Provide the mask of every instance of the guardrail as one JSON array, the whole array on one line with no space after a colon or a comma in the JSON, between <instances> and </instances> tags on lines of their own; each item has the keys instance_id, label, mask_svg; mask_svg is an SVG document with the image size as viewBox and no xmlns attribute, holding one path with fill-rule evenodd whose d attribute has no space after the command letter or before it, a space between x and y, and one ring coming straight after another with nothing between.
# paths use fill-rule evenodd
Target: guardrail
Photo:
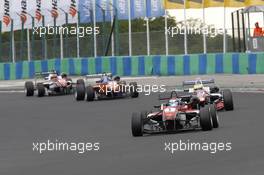
<instances>
[{"instance_id":1,"label":"guardrail","mask_svg":"<svg viewBox=\"0 0 264 175\"><path fill-rule=\"evenodd\" d=\"M177 75L188 75L211 74L264 74L264 53L234 53L222 54L205 54L183 55L159 56L154 56L112 57L82 58L78 59L76 58L43 60L27 62L27 61L12 63L0 63L0 80L9 80L33 78L35 72L55 70L58 72L64 72L70 75L82 75L106 72L111 72L115 75L126 76L145 76L158 75L162 76Z\"/></svg>"}]
</instances>

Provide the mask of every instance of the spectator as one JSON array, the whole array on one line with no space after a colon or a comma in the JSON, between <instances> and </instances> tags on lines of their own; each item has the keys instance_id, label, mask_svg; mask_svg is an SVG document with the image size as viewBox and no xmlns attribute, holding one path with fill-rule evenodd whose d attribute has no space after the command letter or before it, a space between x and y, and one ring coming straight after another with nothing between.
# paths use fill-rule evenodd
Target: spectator
<instances>
[{"instance_id":1,"label":"spectator","mask_svg":"<svg viewBox=\"0 0 264 175\"><path fill-rule=\"evenodd\" d=\"M257 21L255 24L254 35L252 36L257 37L263 36L263 33L262 28L259 27L259 23Z\"/></svg>"}]
</instances>

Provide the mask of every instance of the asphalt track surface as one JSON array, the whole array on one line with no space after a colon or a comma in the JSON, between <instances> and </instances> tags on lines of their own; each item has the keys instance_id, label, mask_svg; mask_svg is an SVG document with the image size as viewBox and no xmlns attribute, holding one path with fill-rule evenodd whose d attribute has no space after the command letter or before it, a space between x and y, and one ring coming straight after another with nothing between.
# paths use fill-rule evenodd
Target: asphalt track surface
<instances>
[{"instance_id":1,"label":"asphalt track surface","mask_svg":"<svg viewBox=\"0 0 264 175\"><path fill-rule=\"evenodd\" d=\"M12 94L2 93L0 97L0 139L0 175L110 175L129 175L144 174L159 175L172 174L221 175L263 175L264 159L264 150L263 127L264 119L263 112L263 104L264 94L234 93L235 111L219 113L220 123L220 128L207 132L202 131L150 136L135 138L131 136L130 123L132 112L147 109L158 103L156 94L149 96L142 96L137 99L125 99L112 101L82 102L75 102L72 96L48 97L40 99L36 97L26 98L22 93ZM100 151L81 154L74 152L48 152L41 154L32 151L32 142L46 141L47 139L74 142L100 142ZM178 140L196 142L232 142L232 150L227 152L218 152L214 154L202 151L176 152L174 154L164 151L164 142L180 142Z\"/></svg>"}]
</instances>

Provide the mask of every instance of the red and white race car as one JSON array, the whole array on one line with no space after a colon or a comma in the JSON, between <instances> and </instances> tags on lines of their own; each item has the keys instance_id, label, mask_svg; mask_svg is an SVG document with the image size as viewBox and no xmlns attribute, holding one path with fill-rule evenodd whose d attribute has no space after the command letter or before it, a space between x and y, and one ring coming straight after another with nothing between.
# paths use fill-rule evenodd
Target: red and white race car
<instances>
[{"instance_id":1,"label":"red and white race car","mask_svg":"<svg viewBox=\"0 0 264 175\"><path fill-rule=\"evenodd\" d=\"M112 78L112 74L110 73L104 73L102 74L86 75L85 80L81 79L77 80L77 83L75 94L75 99L78 101L82 101L86 99L88 101L92 101L102 99L108 99L123 98L127 97L136 98L140 95L137 91L137 83L135 82L130 82L128 85L125 80L123 82L119 76ZM96 79L98 80L93 80Z\"/></svg>"},{"instance_id":2,"label":"red and white race car","mask_svg":"<svg viewBox=\"0 0 264 175\"><path fill-rule=\"evenodd\" d=\"M221 91L220 90L215 84L215 83L214 79L206 80L197 79L193 81L184 81L183 83L183 87L184 91L186 91L190 93L192 93L198 97L200 102L199 104L203 107L204 105L211 104L215 104L217 110L225 110L229 111L234 109L233 98L231 90L227 89L225 89Z\"/></svg>"},{"instance_id":3,"label":"red and white race car","mask_svg":"<svg viewBox=\"0 0 264 175\"><path fill-rule=\"evenodd\" d=\"M59 76L56 71L51 71L49 72L45 72L35 73L35 79L33 83L33 81L29 81L25 82L25 92L26 96L34 96L34 93L36 90L38 97L43 97L47 95L49 96L54 95L64 95L71 94L74 92L75 86L76 84L72 82L72 78L68 78L67 74L63 73Z\"/></svg>"},{"instance_id":4,"label":"red and white race car","mask_svg":"<svg viewBox=\"0 0 264 175\"><path fill-rule=\"evenodd\" d=\"M145 134L161 133L163 132L180 131L200 129L205 131L214 129L219 127L217 111L214 105L210 104L200 108L199 105L199 99L195 96L190 95L186 95L178 96L177 92L173 91L169 98L163 98L160 100L168 100L168 103L163 103L160 105L154 107L159 110L152 112L148 112L144 111L140 113L133 113L132 116L131 126L133 136L142 136Z\"/></svg>"}]
</instances>

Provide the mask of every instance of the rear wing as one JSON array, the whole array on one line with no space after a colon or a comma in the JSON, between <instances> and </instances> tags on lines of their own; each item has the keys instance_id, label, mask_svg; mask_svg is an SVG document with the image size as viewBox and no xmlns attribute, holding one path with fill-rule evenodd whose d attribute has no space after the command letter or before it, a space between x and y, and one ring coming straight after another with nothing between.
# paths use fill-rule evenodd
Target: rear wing
<instances>
[{"instance_id":1,"label":"rear wing","mask_svg":"<svg viewBox=\"0 0 264 175\"><path fill-rule=\"evenodd\" d=\"M187 81L183 81L183 86L187 86L194 85L198 84L198 83L206 85L204 84L214 84L215 82L215 80L214 79L210 79L208 80L199 80Z\"/></svg>"},{"instance_id":2,"label":"rear wing","mask_svg":"<svg viewBox=\"0 0 264 175\"><path fill-rule=\"evenodd\" d=\"M159 94L159 100L161 101L165 100L169 100L173 98L179 98L184 99L185 102L186 99L190 99L191 98L193 94L188 92L180 91L171 91L173 92L168 93L170 92Z\"/></svg>"},{"instance_id":3,"label":"rear wing","mask_svg":"<svg viewBox=\"0 0 264 175\"><path fill-rule=\"evenodd\" d=\"M85 76L86 80L88 79L101 78L103 74L90 74L92 75L87 75ZM105 73L108 77L112 77L112 73Z\"/></svg>"},{"instance_id":4,"label":"rear wing","mask_svg":"<svg viewBox=\"0 0 264 175\"><path fill-rule=\"evenodd\" d=\"M50 74L57 74L57 75L59 74L55 71L51 71L47 72L36 72L35 75L35 79L37 79L42 78L46 80Z\"/></svg>"}]
</instances>

